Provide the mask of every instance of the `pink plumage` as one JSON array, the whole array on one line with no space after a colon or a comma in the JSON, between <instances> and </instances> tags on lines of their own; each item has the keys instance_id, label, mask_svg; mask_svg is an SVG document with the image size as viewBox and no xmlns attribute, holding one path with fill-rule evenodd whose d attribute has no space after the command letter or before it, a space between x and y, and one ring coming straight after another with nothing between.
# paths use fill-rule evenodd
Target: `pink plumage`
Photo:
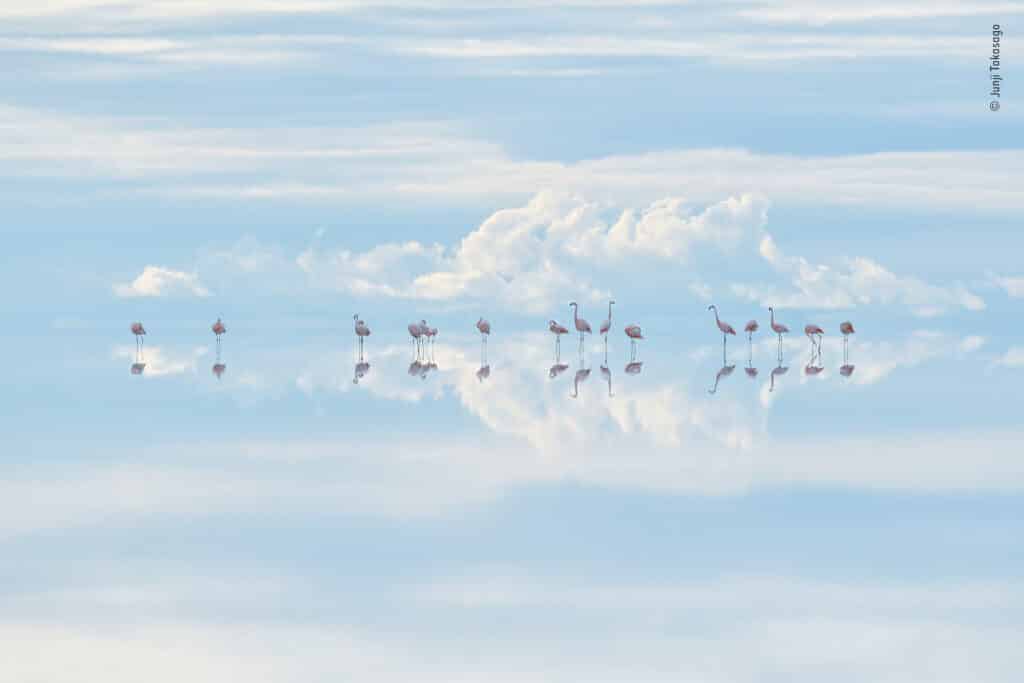
<instances>
[{"instance_id":1,"label":"pink plumage","mask_svg":"<svg viewBox=\"0 0 1024 683\"><path fill-rule=\"evenodd\" d=\"M218 316L218 318L211 328L214 334L218 337L226 333L226 327Z\"/></svg>"},{"instance_id":2,"label":"pink plumage","mask_svg":"<svg viewBox=\"0 0 1024 683\"><path fill-rule=\"evenodd\" d=\"M549 320L549 331L550 331L557 336L567 334L569 330L565 327L553 320Z\"/></svg>"},{"instance_id":3,"label":"pink plumage","mask_svg":"<svg viewBox=\"0 0 1024 683\"><path fill-rule=\"evenodd\" d=\"M131 331L134 335L138 336L147 334L141 322L133 322L131 325Z\"/></svg>"},{"instance_id":4,"label":"pink plumage","mask_svg":"<svg viewBox=\"0 0 1024 683\"><path fill-rule=\"evenodd\" d=\"M630 325L626 326L624 330L626 335L631 339L642 340L643 338L640 326L636 325Z\"/></svg>"},{"instance_id":5,"label":"pink plumage","mask_svg":"<svg viewBox=\"0 0 1024 683\"><path fill-rule=\"evenodd\" d=\"M717 308L715 305L711 305L707 310L713 310L715 314L716 324L720 331L725 335L736 335L734 328L729 324L719 319Z\"/></svg>"},{"instance_id":6,"label":"pink plumage","mask_svg":"<svg viewBox=\"0 0 1024 683\"><path fill-rule=\"evenodd\" d=\"M749 334L751 334L759 329L759 323L755 320L751 320L746 323L744 330Z\"/></svg>"},{"instance_id":7,"label":"pink plumage","mask_svg":"<svg viewBox=\"0 0 1024 683\"><path fill-rule=\"evenodd\" d=\"M491 326L489 322L481 317L476 324L477 328L482 335L489 335L491 332Z\"/></svg>"},{"instance_id":8,"label":"pink plumage","mask_svg":"<svg viewBox=\"0 0 1024 683\"><path fill-rule=\"evenodd\" d=\"M855 330L851 322L845 321L840 324L840 329L841 333L845 336L855 333Z\"/></svg>"}]
</instances>

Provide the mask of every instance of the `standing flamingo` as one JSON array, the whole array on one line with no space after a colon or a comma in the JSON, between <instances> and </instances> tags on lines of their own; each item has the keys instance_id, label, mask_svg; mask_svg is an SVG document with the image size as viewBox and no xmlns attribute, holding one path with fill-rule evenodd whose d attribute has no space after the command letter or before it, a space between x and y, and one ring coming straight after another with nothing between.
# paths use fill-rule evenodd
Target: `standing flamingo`
<instances>
[{"instance_id":1,"label":"standing flamingo","mask_svg":"<svg viewBox=\"0 0 1024 683\"><path fill-rule=\"evenodd\" d=\"M555 321L556 320L549 320L549 331L554 334L556 339L555 350L555 359L557 363L560 358L560 336L568 333L568 329Z\"/></svg>"},{"instance_id":2,"label":"standing flamingo","mask_svg":"<svg viewBox=\"0 0 1024 683\"><path fill-rule=\"evenodd\" d=\"M782 336L790 331L788 327L780 323L776 323L774 317L774 311L773 307L769 307L770 315L771 313L770 327L778 336L778 358L781 365L782 351Z\"/></svg>"},{"instance_id":3,"label":"standing flamingo","mask_svg":"<svg viewBox=\"0 0 1024 683\"><path fill-rule=\"evenodd\" d=\"M842 333L844 340L844 364L848 359L848 339L850 334L855 334L855 329L851 322L845 321L840 324L840 332Z\"/></svg>"},{"instance_id":4,"label":"standing flamingo","mask_svg":"<svg viewBox=\"0 0 1024 683\"><path fill-rule=\"evenodd\" d=\"M607 345L607 335L610 330L611 326L612 312L612 306L616 302L610 299L608 307L608 318L600 325L599 333L604 336L605 340L605 344Z\"/></svg>"},{"instance_id":5,"label":"standing flamingo","mask_svg":"<svg viewBox=\"0 0 1024 683\"><path fill-rule=\"evenodd\" d=\"M758 372L757 369L752 366L752 336L759 328L759 323L755 320L750 320L745 325L744 330L748 335L748 363L745 369L746 374L751 378L755 378Z\"/></svg>"},{"instance_id":6,"label":"standing flamingo","mask_svg":"<svg viewBox=\"0 0 1024 683\"><path fill-rule=\"evenodd\" d=\"M637 353L637 341L644 339L640 326L633 324L625 327L624 331L628 338L629 337L631 344L631 352L630 361L636 361Z\"/></svg>"},{"instance_id":7,"label":"standing flamingo","mask_svg":"<svg viewBox=\"0 0 1024 683\"><path fill-rule=\"evenodd\" d=\"M491 332L491 327L490 322L480 317L476 323L476 327L481 335L481 363L482 365L486 364L486 357L487 341Z\"/></svg>"},{"instance_id":8,"label":"standing flamingo","mask_svg":"<svg viewBox=\"0 0 1024 683\"><path fill-rule=\"evenodd\" d=\"M423 332L426 339L426 343L428 344L428 349L429 357L433 359L434 340L438 333L437 327L424 326L425 328Z\"/></svg>"},{"instance_id":9,"label":"standing flamingo","mask_svg":"<svg viewBox=\"0 0 1024 683\"><path fill-rule=\"evenodd\" d=\"M406 327L414 340L415 352L416 358L420 358L420 350L421 338L423 333L423 329L419 323L413 322Z\"/></svg>"},{"instance_id":10,"label":"standing flamingo","mask_svg":"<svg viewBox=\"0 0 1024 683\"><path fill-rule=\"evenodd\" d=\"M147 334L141 322L133 322L131 325L131 332L135 335L137 346L137 353L145 343L143 337Z\"/></svg>"},{"instance_id":11,"label":"standing flamingo","mask_svg":"<svg viewBox=\"0 0 1024 683\"><path fill-rule=\"evenodd\" d=\"M824 330L819 326L815 324L806 324L804 330L805 334L811 342L812 348L812 359L814 352L815 346L817 346L817 351L820 355L821 347L821 339L824 334ZM815 340L814 336L818 336L817 343Z\"/></svg>"},{"instance_id":12,"label":"standing flamingo","mask_svg":"<svg viewBox=\"0 0 1024 683\"><path fill-rule=\"evenodd\" d=\"M728 335L736 335L734 328L726 322L720 320L716 305L710 305L707 310L713 310L715 314L716 324L723 335L723 365L725 365L726 341Z\"/></svg>"},{"instance_id":13,"label":"standing flamingo","mask_svg":"<svg viewBox=\"0 0 1024 683\"><path fill-rule=\"evenodd\" d=\"M370 336L371 332L365 322L359 318L358 314L353 314L354 325L354 329L359 341L359 350L360 358L362 358L364 343L364 338Z\"/></svg>"},{"instance_id":14,"label":"standing flamingo","mask_svg":"<svg viewBox=\"0 0 1024 683\"><path fill-rule=\"evenodd\" d=\"M215 335L216 341L216 356L215 363L211 369L214 375L220 380L223 374L226 369L226 365L221 362L221 336L226 333L226 327L223 323L220 316L212 325L211 329Z\"/></svg>"},{"instance_id":15,"label":"standing flamingo","mask_svg":"<svg viewBox=\"0 0 1024 683\"><path fill-rule=\"evenodd\" d=\"M578 305L576 302L572 302L568 305L573 309L573 316L575 328L579 333L579 350L581 354L583 352L584 338L584 334L589 334L592 332L590 324L584 319L578 317Z\"/></svg>"}]
</instances>

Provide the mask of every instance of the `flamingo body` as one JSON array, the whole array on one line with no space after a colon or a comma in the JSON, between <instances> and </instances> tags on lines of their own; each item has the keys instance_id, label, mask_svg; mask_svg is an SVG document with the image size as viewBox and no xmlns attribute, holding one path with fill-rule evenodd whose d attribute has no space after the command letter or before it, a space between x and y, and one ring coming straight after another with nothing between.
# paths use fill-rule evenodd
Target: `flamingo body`
<instances>
[{"instance_id":1,"label":"flamingo body","mask_svg":"<svg viewBox=\"0 0 1024 683\"><path fill-rule=\"evenodd\" d=\"M489 322L481 317L476 324L477 328L482 335L489 335L491 332L491 326Z\"/></svg>"},{"instance_id":2,"label":"flamingo body","mask_svg":"<svg viewBox=\"0 0 1024 683\"><path fill-rule=\"evenodd\" d=\"M636 340L640 340L644 339L640 326L634 324L634 325L625 326L624 330L625 334L631 339Z\"/></svg>"},{"instance_id":3,"label":"flamingo body","mask_svg":"<svg viewBox=\"0 0 1024 683\"><path fill-rule=\"evenodd\" d=\"M856 332L851 322L845 321L840 324L840 331L845 337Z\"/></svg>"},{"instance_id":4,"label":"flamingo body","mask_svg":"<svg viewBox=\"0 0 1024 683\"><path fill-rule=\"evenodd\" d=\"M216 336L219 337L225 333L227 329L219 317L211 327L211 329Z\"/></svg>"}]
</instances>

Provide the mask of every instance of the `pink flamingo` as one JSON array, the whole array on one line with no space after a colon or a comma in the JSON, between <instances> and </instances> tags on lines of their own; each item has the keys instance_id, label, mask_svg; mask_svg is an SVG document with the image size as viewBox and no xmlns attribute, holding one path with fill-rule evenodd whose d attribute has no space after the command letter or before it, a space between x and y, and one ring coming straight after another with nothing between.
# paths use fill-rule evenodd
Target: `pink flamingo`
<instances>
[{"instance_id":1,"label":"pink flamingo","mask_svg":"<svg viewBox=\"0 0 1024 683\"><path fill-rule=\"evenodd\" d=\"M360 357L362 357L364 342L364 338L371 335L371 331L363 320L359 318L358 314L353 315L355 333L359 341L359 347Z\"/></svg>"},{"instance_id":2,"label":"pink flamingo","mask_svg":"<svg viewBox=\"0 0 1024 683\"><path fill-rule=\"evenodd\" d=\"M135 336L137 344L137 353L144 344L144 340L143 337L147 334L141 322L133 322L131 325L131 331Z\"/></svg>"},{"instance_id":3,"label":"pink flamingo","mask_svg":"<svg viewBox=\"0 0 1024 683\"><path fill-rule=\"evenodd\" d=\"M218 339L224 334L226 333L226 328L222 321L219 316L210 328Z\"/></svg>"},{"instance_id":4,"label":"pink flamingo","mask_svg":"<svg viewBox=\"0 0 1024 683\"><path fill-rule=\"evenodd\" d=\"M608 318L600 325L599 333L605 337L605 342L607 345L607 335L610 330L611 326L612 312L612 306L616 302L610 299L608 309Z\"/></svg>"},{"instance_id":5,"label":"pink flamingo","mask_svg":"<svg viewBox=\"0 0 1024 683\"><path fill-rule=\"evenodd\" d=\"M637 353L637 341L644 339L640 326L633 324L625 327L624 331L628 338L629 337L631 344L631 361L635 361Z\"/></svg>"},{"instance_id":6,"label":"pink flamingo","mask_svg":"<svg viewBox=\"0 0 1024 683\"><path fill-rule=\"evenodd\" d=\"M420 354L420 348L421 338L423 334L423 328L420 323L413 322L407 326L408 330L414 341L416 357L419 358Z\"/></svg>"},{"instance_id":7,"label":"pink flamingo","mask_svg":"<svg viewBox=\"0 0 1024 683\"><path fill-rule=\"evenodd\" d=\"M844 363L848 362L848 339L850 335L855 333L855 329L851 322L845 321L840 324L840 331L843 335L844 347Z\"/></svg>"},{"instance_id":8,"label":"pink flamingo","mask_svg":"<svg viewBox=\"0 0 1024 683\"><path fill-rule=\"evenodd\" d=\"M719 319L719 314L715 305L710 305L707 310L713 310L715 314L716 324L723 335L723 366L725 363L726 343L727 335L736 335L734 328L729 324Z\"/></svg>"},{"instance_id":9,"label":"pink flamingo","mask_svg":"<svg viewBox=\"0 0 1024 683\"><path fill-rule=\"evenodd\" d=\"M820 353L821 338L825 331L819 326L815 324L806 324L804 330L805 334L811 342L812 346L812 354L816 343L814 337L818 336L817 345L818 353Z\"/></svg>"},{"instance_id":10,"label":"pink flamingo","mask_svg":"<svg viewBox=\"0 0 1024 683\"><path fill-rule=\"evenodd\" d=\"M429 353L431 357L433 356L434 340L438 333L437 328L433 327L425 326L423 333L429 345Z\"/></svg>"},{"instance_id":11,"label":"pink flamingo","mask_svg":"<svg viewBox=\"0 0 1024 683\"><path fill-rule=\"evenodd\" d=\"M584 334L590 334L592 331L590 324L584 319L578 317L578 305L576 302L572 302L568 305L573 309L573 316L575 328L579 333L579 350L582 354L584 342Z\"/></svg>"},{"instance_id":12,"label":"pink flamingo","mask_svg":"<svg viewBox=\"0 0 1024 683\"><path fill-rule=\"evenodd\" d=\"M476 327L481 335L481 365L485 365L487 362L487 341L491 332L491 324L486 320L480 317L476 323Z\"/></svg>"},{"instance_id":13,"label":"pink flamingo","mask_svg":"<svg viewBox=\"0 0 1024 683\"><path fill-rule=\"evenodd\" d=\"M560 336L568 333L568 329L555 321L556 320L549 320L549 331L555 335L556 339L556 343L555 347L556 351L556 362L560 359Z\"/></svg>"},{"instance_id":14,"label":"pink flamingo","mask_svg":"<svg viewBox=\"0 0 1024 683\"><path fill-rule=\"evenodd\" d=\"M759 323L755 320L750 320L745 325L744 330L748 335L748 364L745 370L746 374L752 378L756 378L758 370L752 366L752 336L759 328Z\"/></svg>"},{"instance_id":15,"label":"pink flamingo","mask_svg":"<svg viewBox=\"0 0 1024 683\"><path fill-rule=\"evenodd\" d=\"M782 338L783 334L787 334L789 331L788 327L780 323L776 323L774 317L774 311L773 307L769 307L770 315L771 313L770 327L778 336L778 357L781 364L782 352Z\"/></svg>"}]
</instances>

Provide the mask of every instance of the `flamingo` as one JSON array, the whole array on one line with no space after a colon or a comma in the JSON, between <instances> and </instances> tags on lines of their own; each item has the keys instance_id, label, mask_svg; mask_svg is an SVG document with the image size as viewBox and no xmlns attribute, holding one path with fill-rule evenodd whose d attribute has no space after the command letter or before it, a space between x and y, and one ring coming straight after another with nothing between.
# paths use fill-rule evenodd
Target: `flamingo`
<instances>
[{"instance_id":1,"label":"flamingo","mask_svg":"<svg viewBox=\"0 0 1024 683\"><path fill-rule=\"evenodd\" d=\"M821 338L825 331L819 326L815 324L806 324L804 330L805 334L811 342L812 346L812 358L813 356L813 350L815 346L815 341L814 336L818 336L817 345L818 352L820 353Z\"/></svg>"},{"instance_id":2,"label":"flamingo","mask_svg":"<svg viewBox=\"0 0 1024 683\"><path fill-rule=\"evenodd\" d=\"M486 364L486 355L487 341L491 332L491 327L490 322L480 317L476 323L476 327L481 335L481 365Z\"/></svg>"},{"instance_id":3,"label":"flamingo","mask_svg":"<svg viewBox=\"0 0 1024 683\"><path fill-rule=\"evenodd\" d=\"M423 333L426 339L429 344L429 352L431 357L433 357L434 340L438 333L437 328L433 327L426 326Z\"/></svg>"},{"instance_id":4,"label":"flamingo","mask_svg":"<svg viewBox=\"0 0 1024 683\"><path fill-rule=\"evenodd\" d=\"M755 320L750 320L745 324L744 330L748 335L748 341L752 341L752 334L759 330L759 323Z\"/></svg>"},{"instance_id":5,"label":"flamingo","mask_svg":"<svg viewBox=\"0 0 1024 683\"><path fill-rule=\"evenodd\" d=\"M568 305L573 309L573 316L575 328L579 333L579 349L582 354L584 341L584 334L589 334L592 332L590 324L584 319L578 317L578 305L576 302L572 302Z\"/></svg>"},{"instance_id":6,"label":"flamingo","mask_svg":"<svg viewBox=\"0 0 1024 683\"><path fill-rule=\"evenodd\" d=\"M140 347L144 345L144 341L143 337L147 334L141 322L133 322L131 325L131 331L135 336L137 344L137 351L139 351Z\"/></svg>"},{"instance_id":7,"label":"flamingo","mask_svg":"<svg viewBox=\"0 0 1024 683\"><path fill-rule=\"evenodd\" d=\"M708 390L708 393L713 395L717 392L717 388L720 380L731 375L735 368L735 364L731 365L724 365L716 374L715 380L713 388Z\"/></svg>"},{"instance_id":8,"label":"flamingo","mask_svg":"<svg viewBox=\"0 0 1024 683\"><path fill-rule=\"evenodd\" d=\"M362 356L363 348L364 338L370 336L371 332L365 322L359 318L358 313L353 315L355 333L358 337L359 343L360 356Z\"/></svg>"},{"instance_id":9,"label":"flamingo","mask_svg":"<svg viewBox=\"0 0 1024 683\"><path fill-rule=\"evenodd\" d=\"M631 361L635 361L637 353L637 341L644 339L640 326L633 324L625 327L624 330L625 334L630 338L631 344Z\"/></svg>"},{"instance_id":10,"label":"flamingo","mask_svg":"<svg viewBox=\"0 0 1024 683\"><path fill-rule=\"evenodd\" d=\"M716 324L723 335L723 365L725 362L726 340L728 335L736 335L734 328L726 322L720 320L716 305L710 305L707 310L713 310L715 314Z\"/></svg>"},{"instance_id":11,"label":"flamingo","mask_svg":"<svg viewBox=\"0 0 1024 683\"><path fill-rule=\"evenodd\" d=\"M416 356L418 358L420 354L420 342L423 331L419 323L413 322L408 325L407 328L414 341Z\"/></svg>"},{"instance_id":12,"label":"flamingo","mask_svg":"<svg viewBox=\"0 0 1024 683\"><path fill-rule=\"evenodd\" d=\"M844 347L844 365L848 360L848 339L850 334L855 334L855 330L851 322L845 321L840 324L840 331L843 335Z\"/></svg>"},{"instance_id":13,"label":"flamingo","mask_svg":"<svg viewBox=\"0 0 1024 683\"><path fill-rule=\"evenodd\" d=\"M778 355L781 363L782 351L782 338L783 334L787 334L789 331L788 327L780 323L776 323L774 317L774 311L773 307L768 307L771 315L770 327L778 336Z\"/></svg>"},{"instance_id":14,"label":"flamingo","mask_svg":"<svg viewBox=\"0 0 1024 683\"><path fill-rule=\"evenodd\" d=\"M549 320L549 331L555 335L556 341L555 347L556 351L556 361L560 358L560 336L568 333L568 329L554 320Z\"/></svg>"},{"instance_id":15,"label":"flamingo","mask_svg":"<svg viewBox=\"0 0 1024 683\"><path fill-rule=\"evenodd\" d=\"M612 306L616 302L610 299L608 309L608 318L600 325L599 333L605 337L605 342L607 345L607 335L610 330L611 326L612 310Z\"/></svg>"}]
</instances>

